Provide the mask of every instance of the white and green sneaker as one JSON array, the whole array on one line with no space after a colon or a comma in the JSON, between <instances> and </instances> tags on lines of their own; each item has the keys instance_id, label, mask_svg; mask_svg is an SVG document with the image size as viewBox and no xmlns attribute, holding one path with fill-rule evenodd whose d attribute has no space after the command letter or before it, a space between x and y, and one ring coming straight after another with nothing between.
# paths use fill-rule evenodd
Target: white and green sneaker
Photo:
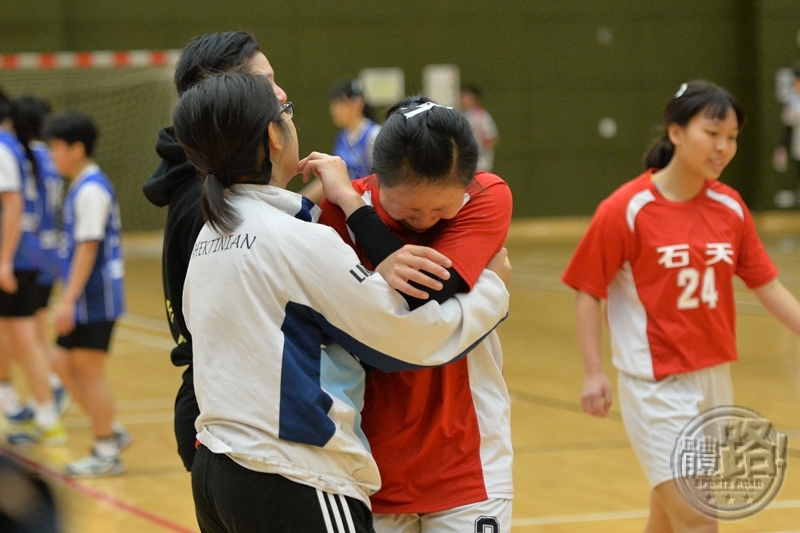
<instances>
[{"instance_id":1,"label":"white and green sneaker","mask_svg":"<svg viewBox=\"0 0 800 533\"><path fill-rule=\"evenodd\" d=\"M7 439L10 444L37 444L47 446L59 446L65 444L68 440L68 435L64 426L60 421L50 427L44 428L32 420L11 426L11 430L7 435Z\"/></svg>"},{"instance_id":2,"label":"white and green sneaker","mask_svg":"<svg viewBox=\"0 0 800 533\"><path fill-rule=\"evenodd\" d=\"M125 471L125 467L118 456L111 458L102 457L93 449L91 455L82 459L73 462L66 465L66 473L71 476L76 477L101 477L121 474Z\"/></svg>"}]
</instances>

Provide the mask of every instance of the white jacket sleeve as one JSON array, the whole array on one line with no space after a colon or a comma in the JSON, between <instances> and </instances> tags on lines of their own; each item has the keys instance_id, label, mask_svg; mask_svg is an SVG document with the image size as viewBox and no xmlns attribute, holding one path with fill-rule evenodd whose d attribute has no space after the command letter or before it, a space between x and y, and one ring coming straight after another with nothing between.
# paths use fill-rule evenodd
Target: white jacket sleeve
<instances>
[{"instance_id":1,"label":"white jacket sleeve","mask_svg":"<svg viewBox=\"0 0 800 533\"><path fill-rule=\"evenodd\" d=\"M445 364L466 354L487 335L507 316L509 295L504 283L491 271L485 270L470 293L459 294L442 304L432 301L412 311L408 309L406 301L377 274L373 275L362 266L354 253L331 228L318 227L321 231L317 238L295 243L287 258L293 266L294 279L308 299L306 303L317 321L325 332L364 362L381 370L392 371ZM300 256L317 259L306 261L301 267L298 262ZM324 263L318 253L325 248Z\"/></svg>"}]
</instances>

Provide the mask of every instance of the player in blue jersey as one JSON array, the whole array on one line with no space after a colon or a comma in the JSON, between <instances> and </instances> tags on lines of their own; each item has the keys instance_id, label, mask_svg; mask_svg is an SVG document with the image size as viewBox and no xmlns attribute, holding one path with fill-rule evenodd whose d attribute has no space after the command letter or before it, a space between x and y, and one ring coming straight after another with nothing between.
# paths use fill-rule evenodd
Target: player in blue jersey
<instances>
[{"instance_id":1,"label":"player in blue jersey","mask_svg":"<svg viewBox=\"0 0 800 533\"><path fill-rule=\"evenodd\" d=\"M71 183L64 201L61 251L62 296L55 315L55 327L58 334L57 345L62 348L56 358L56 369L70 392L90 418L95 439L91 455L67 465L67 473L76 476L98 476L118 474L125 470L118 453L131 439L120 427L114 428L114 402L104 371L113 327L124 310L123 286L124 268L120 245L120 222L119 209L112 184L91 158L98 133L90 118L80 112L54 116L48 123L45 133L56 167Z\"/></svg>"},{"instance_id":2,"label":"player in blue jersey","mask_svg":"<svg viewBox=\"0 0 800 533\"><path fill-rule=\"evenodd\" d=\"M365 101L363 91L363 84L359 78L347 80L335 86L330 94L330 115L335 125L341 129L336 138L332 154L339 157L345 162L351 181L372 174L372 153L374 142L381 128L375 121L375 116L371 108ZM299 192L317 203L323 198L322 186L319 180L315 180Z\"/></svg>"},{"instance_id":3,"label":"player in blue jersey","mask_svg":"<svg viewBox=\"0 0 800 533\"><path fill-rule=\"evenodd\" d=\"M54 350L48 330L48 306L54 283L60 276L60 263L58 251L58 223L63 197L63 180L55 167L46 144L41 141L43 124L51 111L49 103L36 95L24 95L14 100L17 111L15 118L15 129L19 138L22 134L29 139L28 144L36 159L38 173L37 186L39 201L39 239L42 252L42 263L37 280L36 338L41 348L52 362ZM71 398L55 372L51 371L49 377L59 414L63 415L69 406Z\"/></svg>"},{"instance_id":4,"label":"player in blue jersey","mask_svg":"<svg viewBox=\"0 0 800 533\"><path fill-rule=\"evenodd\" d=\"M331 93L330 113L335 124L342 129L338 134L332 155L340 156L345 162L351 181L372 174L372 149L380 127L375 121L374 114L364 99L362 82L358 79L351 79L336 86Z\"/></svg>"},{"instance_id":5,"label":"player in blue jersey","mask_svg":"<svg viewBox=\"0 0 800 533\"><path fill-rule=\"evenodd\" d=\"M36 159L28 143L29 139L23 127L19 132L15 132L15 118L19 109L0 91L0 207L3 215L0 219L0 337L4 342L3 348L23 367L34 402L33 418L12 425L7 439L12 443L34 442L51 445L63 444L66 440L66 434L60 421L48 379L51 366L48 358L35 341L36 283L42 259L38 233L39 223L37 181L39 170ZM11 389L5 382L3 396ZM18 128L23 125L23 121L16 120Z\"/></svg>"}]
</instances>

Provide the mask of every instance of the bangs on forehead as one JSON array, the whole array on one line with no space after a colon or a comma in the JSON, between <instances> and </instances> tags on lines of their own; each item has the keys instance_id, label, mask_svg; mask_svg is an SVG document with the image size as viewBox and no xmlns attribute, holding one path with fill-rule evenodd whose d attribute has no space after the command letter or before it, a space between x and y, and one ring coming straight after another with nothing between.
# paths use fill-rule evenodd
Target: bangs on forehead
<instances>
[{"instance_id":1,"label":"bangs on forehead","mask_svg":"<svg viewBox=\"0 0 800 533\"><path fill-rule=\"evenodd\" d=\"M725 99L715 99L715 100L706 105L704 109L702 110L704 115L708 118L718 120L724 120L727 116L729 110L732 109L732 105ZM738 122L738 115L737 120Z\"/></svg>"},{"instance_id":2,"label":"bangs on forehead","mask_svg":"<svg viewBox=\"0 0 800 533\"><path fill-rule=\"evenodd\" d=\"M664 124L674 123L685 127L694 116L701 115L712 120L723 120L727 117L729 110L733 110L736 116L738 129L742 130L745 124L746 119L744 110L736 99L724 89L704 80L696 80L685 84L686 88L682 87L670 101L665 109L664 116Z\"/></svg>"},{"instance_id":3,"label":"bangs on forehead","mask_svg":"<svg viewBox=\"0 0 800 533\"><path fill-rule=\"evenodd\" d=\"M710 119L723 121L727 116L729 111L733 110L736 116L737 122L737 127L742 130L745 118L743 110L736 101L731 99L726 93L719 91L714 94L710 95L697 111Z\"/></svg>"}]
</instances>

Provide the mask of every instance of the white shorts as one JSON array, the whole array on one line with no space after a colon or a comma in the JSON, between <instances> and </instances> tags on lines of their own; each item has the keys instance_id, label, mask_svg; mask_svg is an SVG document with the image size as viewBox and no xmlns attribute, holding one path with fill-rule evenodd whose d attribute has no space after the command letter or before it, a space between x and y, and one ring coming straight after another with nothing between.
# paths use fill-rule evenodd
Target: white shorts
<instances>
[{"instance_id":1,"label":"white shorts","mask_svg":"<svg viewBox=\"0 0 800 533\"><path fill-rule=\"evenodd\" d=\"M377 533L511 533L512 499L489 499L484 501L443 511L421 514L374 514L374 528Z\"/></svg>"},{"instance_id":2,"label":"white shorts","mask_svg":"<svg viewBox=\"0 0 800 533\"><path fill-rule=\"evenodd\" d=\"M733 393L729 364L723 364L688 373L670 376L659 381L645 380L620 372L618 383L622 417L630 440L652 488L675 478L671 465L671 455L681 432L692 418L704 411L720 405L732 405Z\"/></svg>"}]
</instances>

